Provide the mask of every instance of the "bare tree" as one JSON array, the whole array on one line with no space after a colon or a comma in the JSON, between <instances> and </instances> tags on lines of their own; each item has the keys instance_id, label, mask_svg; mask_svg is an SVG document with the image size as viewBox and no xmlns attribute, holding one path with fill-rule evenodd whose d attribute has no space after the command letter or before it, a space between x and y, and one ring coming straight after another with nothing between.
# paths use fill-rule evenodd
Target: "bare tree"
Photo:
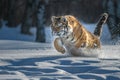
<instances>
[{"instance_id":1,"label":"bare tree","mask_svg":"<svg viewBox=\"0 0 120 80\"><path fill-rule=\"evenodd\" d=\"M15 20L15 4L16 0L10 0L12 1L9 0L8 3L8 25L7 23L8 27L16 27Z\"/></svg>"},{"instance_id":2,"label":"bare tree","mask_svg":"<svg viewBox=\"0 0 120 80\"><path fill-rule=\"evenodd\" d=\"M26 34L31 35L33 33L30 32L30 28L32 25L32 12L33 12L32 8L33 2L35 0L27 0L26 2L26 6L24 12L23 20L22 21L21 32L22 34Z\"/></svg>"},{"instance_id":3,"label":"bare tree","mask_svg":"<svg viewBox=\"0 0 120 80\"><path fill-rule=\"evenodd\" d=\"M116 19L117 23L117 32L119 37L120 35L120 0L118 0L116 1L117 5L117 10L116 14L117 20Z\"/></svg>"},{"instance_id":4,"label":"bare tree","mask_svg":"<svg viewBox=\"0 0 120 80\"><path fill-rule=\"evenodd\" d=\"M120 0L105 0L104 2L104 6L105 10L109 15L108 22L107 20L109 30L111 34L111 38L113 39L117 38L120 34L120 7L119 3L120 5Z\"/></svg>"},{"instance_id":5,"label":"bare tree","mask_svg":"<svg viewBox=\"0 0 120 80\"><path fill-rule=\"evenodd\" d=\"M2 28L2 20L0 18L0 28Z\"/></svg>"},{"instance_id":6,"label":"bare tree","mask_svg":"<svg viewBox=\"0 0 120 80\"><path fill-rule=\"evenodd\" d=\"M45 21L46 10L46 6L48 2L48 0L38 0L38 5L37 6L38 10L37 13L38 11L37 16L37 26L36 39L37 42L45 42L45 29L44 31L45 25L45 23L46 19Z\"/></svg>"},{"instance_id":7,"label":"bare tree","mask_svg":"<svg viewBox=\"0 0 120 80\"><path fill-rule=\"evenodd\" d=\"M2 26L2 21L1 23L2 15L2 11L3 7L2 9L3 4L2 6L3 2L2 0L0 2L0 29Z\"/></svg>"}]
</instances>

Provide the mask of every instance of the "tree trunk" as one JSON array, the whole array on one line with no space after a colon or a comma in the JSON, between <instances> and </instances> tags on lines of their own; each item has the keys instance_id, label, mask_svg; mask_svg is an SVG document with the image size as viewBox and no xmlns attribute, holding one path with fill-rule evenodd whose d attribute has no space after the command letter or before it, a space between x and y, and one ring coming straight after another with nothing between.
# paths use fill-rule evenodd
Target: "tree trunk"
<instances>
[{"instance_id":1,"label":"tree trunk","mask_svg":"<svg viewBox=\"0 0 120 80\"><path fill-rule=\"evenodd\" d=\"M120 4L119 6L120 2L119 0L106 0L106 3L104 3L104 6L107 5L106 7L106 11L109 15L107 23L108 25L109 30L111 34L111 38L114 39L118 37L120 33L120 26L119 28L120 24L119 26L120 20L120 11L119 13L120 9Z\"/></svg>"},{"instance_id":2,"label":"tree trunk","mask_svg":"<svg viewBox=\"0 0 120 80\"><path fill-rule=\"evenodd\" d=\"M16 27L15 20L15 4L16 0L9 0L8 3L8 25L7 23L8 27Z\"/></svg>"},{"instance_id":3,"label":"tree trunk","mask_svg":"<svg viewBox=\"0 0 120 80\"><path fill-rule=\"evenodd\" d=\"M26 3L26 7L24 11L24 16L22 21L21 32L23 34L33 35L32 34L30 31L30 27L32 26L32 4L33 0L27 0Z\"/></svg>"},{"instance_id":4,"label":"tree trunk","mask_svg":"<svg viewBox=\"0 0 120 80\"><path fill-rule=\"evenodd\" d=\"M2 22L0 18L0 28L2 28Z\"/></svg>"},{"instance_id":5,"label":"tree trunk","mask_svg":"<svg viewBox=\"0 0 120 80\"><path fill-rule=\"evenodd\" d=\"M1 18L5 20L8 20L8 13L9 9L8 11L9 3L10 0L1 0L1 12L2 10L1 14Z\"/></svg>"},{"instance_id":6,"label":"tree trunk","mask_svg":"<svg viewBox=\"0 0 120 80\"><path fill-rule=\"evenodd\" d=\"M48 0L40 0L38 6L37 20L37 26L36 39L37 42L45 42L45 29L44 31L45 24L45 20L46 6L47 2L46 1Z\"/></svg>"},{"instance_id":7,"label":"tree trunk","mask_svg":"<svg viewBox=\"0 0 120 80\"><path fill-rule=\"evenodd\" d=\"M116 2L117 6L116 17L117 15L117 21L116 19L117 23L117 32L119 37L120 35L120 0L117 0Z\"/></svg>"},{"instance_id":8,"label":"tree trunk","mask_svg":"<svg viewBox=\"0 0 120 80\"><path fill-rule=\"evenodd\" d=\"M3 5L3 0L1 0L0 3L0 28L2 28L2 21L1 20L3 16L2 17L3 11L3 7L2 3Z\"/></svg>"}]
</instances>

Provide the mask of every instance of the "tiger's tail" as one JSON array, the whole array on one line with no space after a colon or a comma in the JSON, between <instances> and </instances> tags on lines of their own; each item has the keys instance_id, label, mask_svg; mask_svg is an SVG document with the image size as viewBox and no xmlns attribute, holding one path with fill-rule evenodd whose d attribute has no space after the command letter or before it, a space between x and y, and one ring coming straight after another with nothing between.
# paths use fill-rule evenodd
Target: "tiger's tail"
<instances>
[{"instance_id":1,"label":"tiger's tail","mask_svg":"<svg viewBox=\"0 0 120 80\"><path fill-rule=\"evenodd\" d=\"M101 17L98 22L94 31L94 35L96 35L99 39L100 37L102 32L102 28L103 24L107 21L108 15L107 13L103 13L101 16Z\"/></svg>"}]
</instances>

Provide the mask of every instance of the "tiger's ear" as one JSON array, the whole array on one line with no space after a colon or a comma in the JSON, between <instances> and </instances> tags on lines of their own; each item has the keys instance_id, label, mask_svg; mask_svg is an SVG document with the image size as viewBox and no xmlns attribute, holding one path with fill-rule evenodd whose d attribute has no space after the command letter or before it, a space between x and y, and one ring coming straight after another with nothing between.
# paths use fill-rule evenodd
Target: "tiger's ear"
<instances>
[{"instance_id":1,"label":"tiger's ear","mask_svg":"<svg viewBox=\"0 0 120 80\"><path fill-rule=\"evenodd\" d=\"M62 21L65 22L67 21L67 18L66 17L62 17Z\"/></svg>"},{"instance_id":2,"label":"tiger's ear","mask_svg":"<svg viewBox=\"0 0 120 80\"><path fill-rule=\"evenodd\" d=\"M54 16L52 16L51 19L52 22L54 22L56 17Z\"/></svg>"}]
</instances>

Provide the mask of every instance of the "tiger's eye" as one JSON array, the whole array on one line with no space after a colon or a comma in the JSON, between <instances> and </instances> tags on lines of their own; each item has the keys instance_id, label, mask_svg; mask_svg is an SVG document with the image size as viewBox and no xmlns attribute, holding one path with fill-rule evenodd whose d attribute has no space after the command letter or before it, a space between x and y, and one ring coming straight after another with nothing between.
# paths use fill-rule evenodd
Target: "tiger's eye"
<instances>
[{"instance_id":1,"label":"tiger's eye","mask_svg":"<svg viewBox=\"0 0 120 80\"><path fill-rule=\"evenodd\" d=\"M60 21L61 18L56 18L57 21Z\"/></svg>"},{"instance_id":2,"label":"tiger's eye","mask_svg":"<svg viewBox=\"0 0 120 80\"><path fill-rule=\"evenodd\" d=\"M66 22L67 21L65 17L63 17L62 20L64 22Z\"/></svg>"}]
</instances>

